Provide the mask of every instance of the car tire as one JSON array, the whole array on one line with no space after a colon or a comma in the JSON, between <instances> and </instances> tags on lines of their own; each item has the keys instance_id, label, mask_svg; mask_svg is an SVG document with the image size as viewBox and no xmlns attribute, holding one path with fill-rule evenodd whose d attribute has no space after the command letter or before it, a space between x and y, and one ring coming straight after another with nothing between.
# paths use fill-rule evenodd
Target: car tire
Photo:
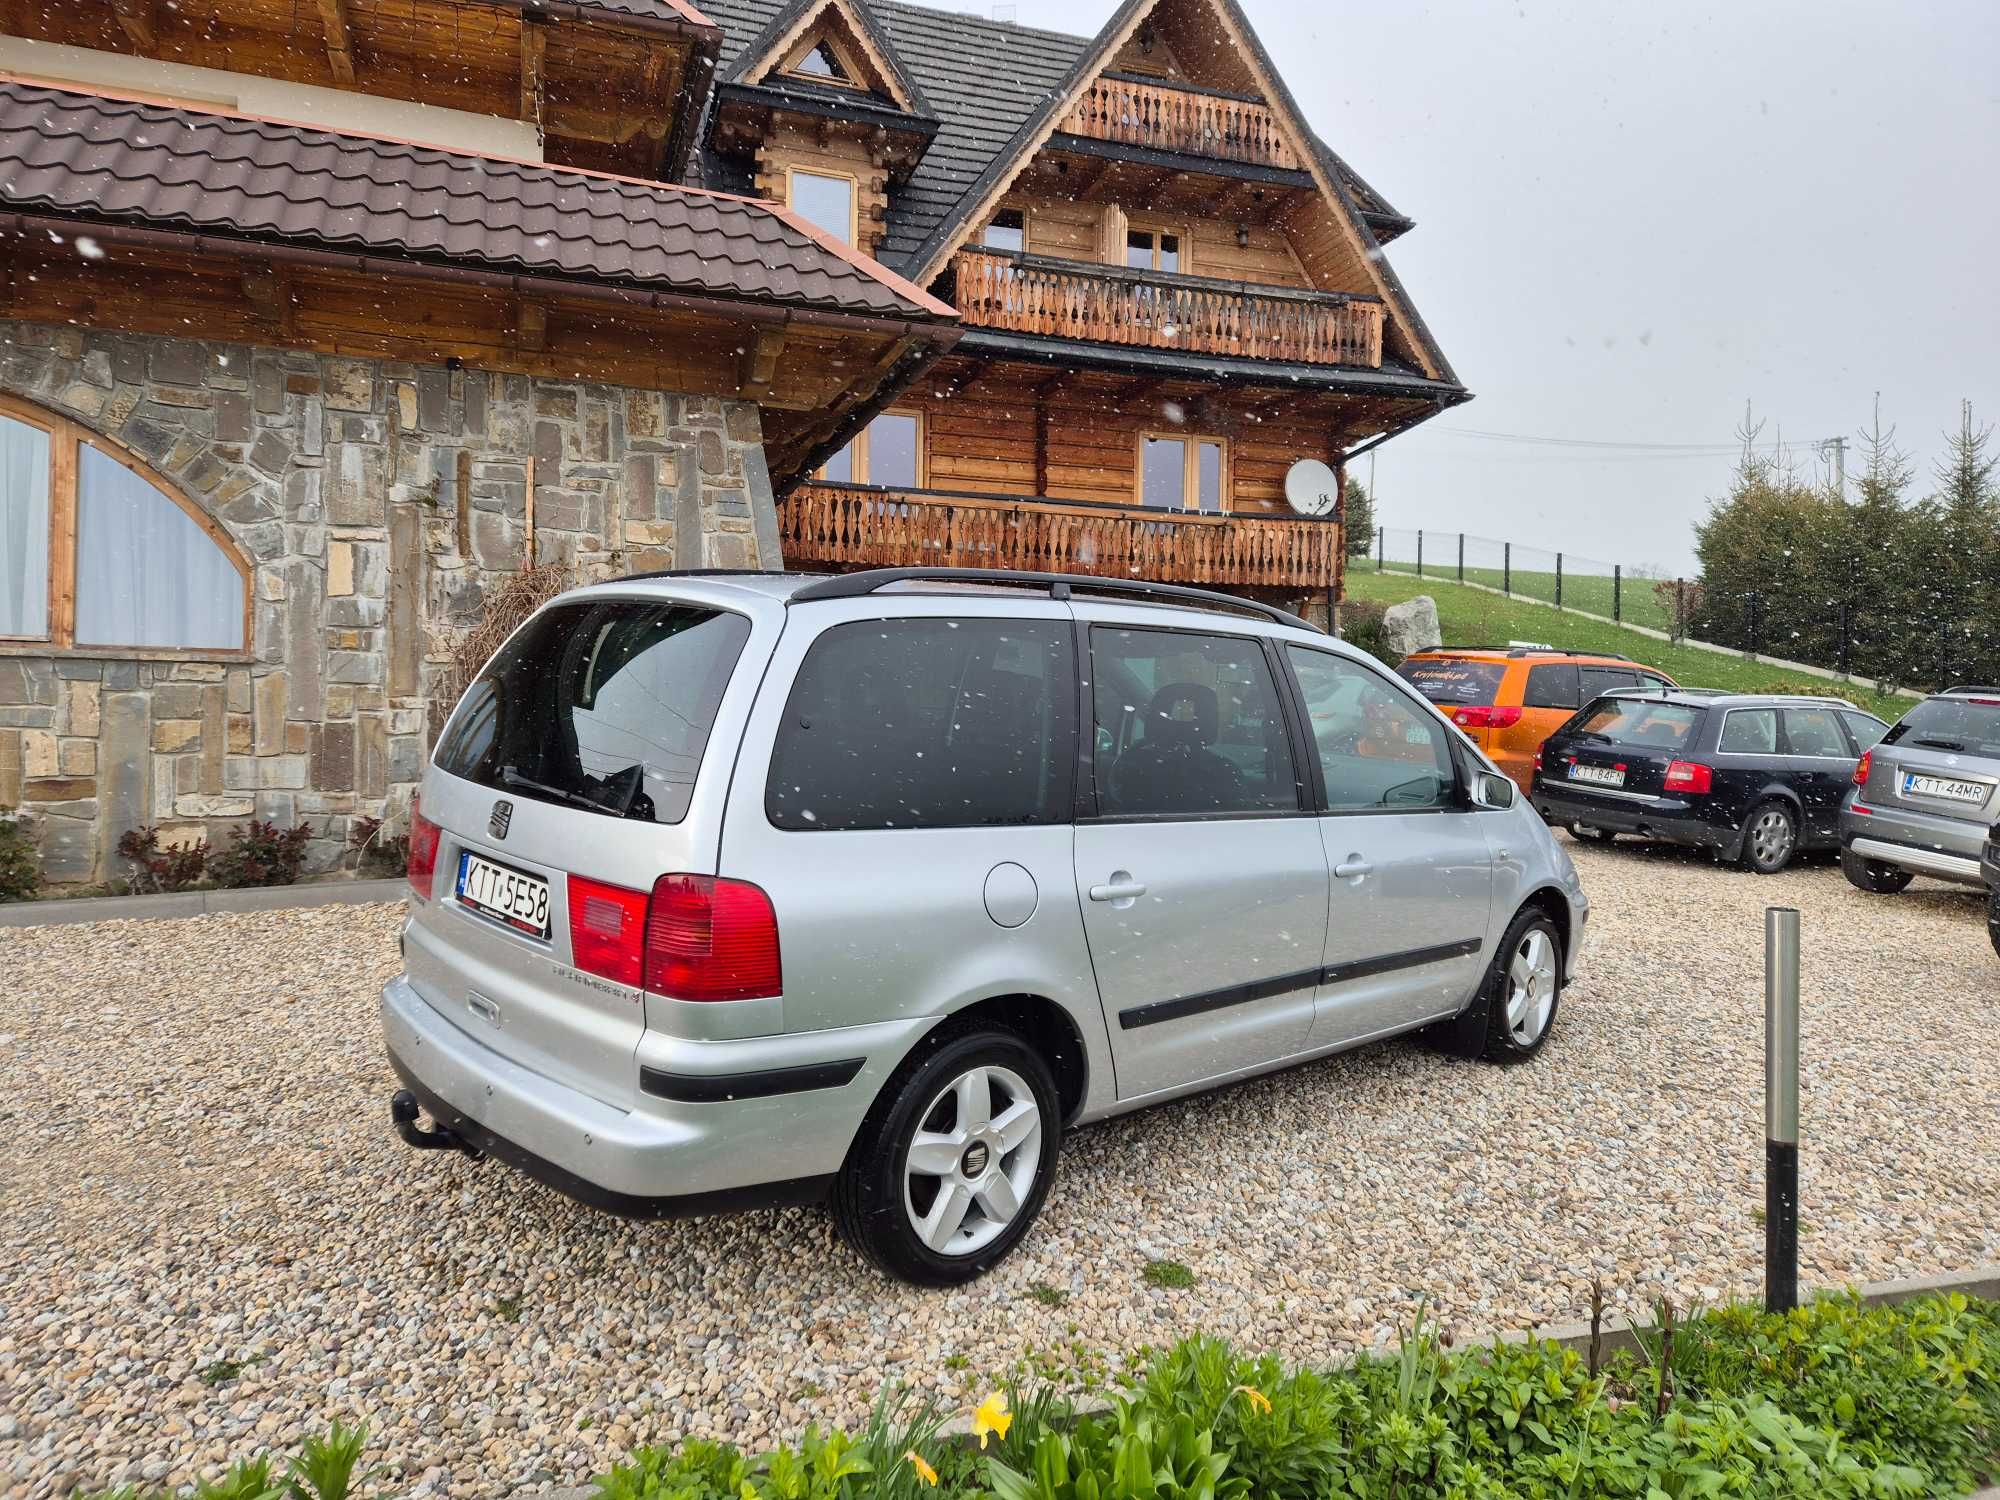
<instances>
[{"instance_id":1,"label":"car tire","mask_svg":"<svg viewBox=\"0 0 2000 1500\"><path fill-rule=\"evenodd\" d=\"M1774 875L1785 869L1796 855L1799 845L1798 817L1785 803L1776 799L1768 799L1752 807L1744 821L1737 861L1741 868L1763 875Z\"/></svg>"},{"instance_id":2,"label":"car tire","mask_svg":"<svg viewBox=\"0 0 2000 1500\"><path fill-rule=\"evenodd\" d=\"M1872 894L1896 894L1907 888L1914 878L1913 872L1843 850L1841 857L1842 870L1849 883L1859 890Z\"/></svg>"},{"instance_id":3,"label":"car tire","mask_svg":"<svg viewBox=\"0 0 2000 1500\"><path fill-rule=\"evenodd\" d=\"M1060 1147L1062 1122L1055 1082L1046 1062L1020 1035L982 1025L957 1029L947 1025L927 1038L887 1084L859 1130L831 1194L832 1216L844 1240L881 1272L910 1283L943 1287L971 1281L1003 1258L1028 1231L1046 1199Z\"/></svg>"},{"instance_id":4,"label":"car tire","mask_svg":"<svg viewBox=\"0 0 2000 1500\"><path fill-rule=\"evenodd\" d=\"M1989 889L1987 916L1987 925L1990 939L1995 950L1996 956L2000 956L2000 885Z\"/></svg>"},{"instance_id":5,"label":"car tire","mask_svg":"<svg viewBox=\"0 0 2000 1500\"><path fill-rule=\"evenodd\" d=\"M1560 934L1553 920L1538 907L1527 907L1514 918L1496 951L1474 1009L1483 1009L1486 1019L1485 1060L1500 1063L1519 1063L1533 1057L1545 1045L1557 1019L1563 985L1563 948Z\"/></svg>"}]
</instances>

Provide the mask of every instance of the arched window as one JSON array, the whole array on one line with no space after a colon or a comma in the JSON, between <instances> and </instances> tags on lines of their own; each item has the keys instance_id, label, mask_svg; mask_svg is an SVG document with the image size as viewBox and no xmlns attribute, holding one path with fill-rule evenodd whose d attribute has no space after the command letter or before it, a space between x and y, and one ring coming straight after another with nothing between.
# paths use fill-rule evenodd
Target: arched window
<instances>
[{"instance_id":1,"label":"arched window","mask_svg":"<svg viewBox=\"0 0 2000 1500\"><path fill-rule=\"evenodd\" d=\"M249 565L216 523L147 465L110 440L39 408L0 396L0 641L44 643L53 648L240 651L248 644Z\"/></svg>"}]
</instances>

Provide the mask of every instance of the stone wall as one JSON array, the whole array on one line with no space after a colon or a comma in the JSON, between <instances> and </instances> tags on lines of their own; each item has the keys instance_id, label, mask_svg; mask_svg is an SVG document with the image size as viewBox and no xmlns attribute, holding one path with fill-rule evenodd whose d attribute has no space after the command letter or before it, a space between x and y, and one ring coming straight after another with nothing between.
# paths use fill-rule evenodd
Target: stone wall
<instances>
[{"instance_id":1,"label":"stone wall","mask_svg":"<svg viewBox=\"0 0 2000 1500\"><path fill-rule=\"evenodd\" d=\"M590 383L0 321L0 390L61 413L135 451L217 518L253 565L253 634L248 652L119 656L0 647L0 812L21 806L42 843L46 878L60 884L121 876L118 835L138 823L160 824L168 841L208 836L249 817L314 825L313 867L335 865L355 816L404 820L427 750L428 685L439 675L436 632L476 617L484 586L525 566L530 487L536 561L571 565L588 577L670 566L777 566L776 518L755 404Z\"/></svg>"}]
</instances>

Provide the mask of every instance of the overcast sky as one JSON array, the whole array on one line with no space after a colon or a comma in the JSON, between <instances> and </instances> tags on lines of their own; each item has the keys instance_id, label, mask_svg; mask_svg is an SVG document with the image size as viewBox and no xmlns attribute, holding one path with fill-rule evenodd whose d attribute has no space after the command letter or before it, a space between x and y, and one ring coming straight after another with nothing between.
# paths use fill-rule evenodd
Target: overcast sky
<instances>
[{"instance_id":1,"label":"overcast sky","mask_svg":"<svg viewBox=\"0 0 2000 1500\"><path fill-rule=\"evenodd\" d=\"M1750 0L1662 5L1655 0L1242 0L1317 131L1417 226L1388 253L1474 400L1385 445L1378 455L1379 508L1388 524L1465 530L1632 563L1682 567L1692 561L1692 526L1727 483L1730 459L1716 455L1636 456L1454 436L1448 429L1625 443L1728 444L1749 399L1774 435L1801 445L1866 426L1875 391L1926 480L1963 396L1989 419L2000 418L2000 9L1995 0ZM1020 23L1082 33L1102 25L1116 0L1016 0Z\"/></svg>"}]
</instances>

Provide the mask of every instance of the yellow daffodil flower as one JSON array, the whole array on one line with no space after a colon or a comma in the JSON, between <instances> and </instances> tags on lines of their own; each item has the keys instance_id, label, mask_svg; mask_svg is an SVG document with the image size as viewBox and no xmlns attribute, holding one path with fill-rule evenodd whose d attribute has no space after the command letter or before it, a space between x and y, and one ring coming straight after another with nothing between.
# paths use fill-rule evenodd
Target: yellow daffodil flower
<instances>
[{"instance_id":1,"label":"yellow daffodil flower","mask_svg":"<svg viewBox=\"0 0 2000 1500\"><path fill-rule=\"evenodd\" d=\"M1241 1394L1255 1408L1266 1414L1271 1413L1272 1405L1268 1398L1255 1388L1248 1385L1237 1385L1231 1394Z\"/></svg>"},{"instance_id":2,"label":"yellow daffodil flower","mask_svg":"<svg viewBox=\"0 0 2000 1500\"><path fill-rule=\"evenodd\" d=\"M1012 1421L1012 1415L1008 1412L1005 1393L994 1393L983 1400L973 1413L973 1432L978 1437L981 1450L985 1449L989 1433L1004 1440Z\"/></svg>"},{"instance_id":3,"label":"yellow daffodil flower","mask_svg":"<svg viewBox=\"0 0 2000 1500\"><path fill-rule=\"evenodd\" d=\"M903 1456L913 1467L920 1480L929 1487L936 1487L939 1482L937 1472L923 1457L913 1450L907 1450Z\"/></svg>"}]
</instances>

